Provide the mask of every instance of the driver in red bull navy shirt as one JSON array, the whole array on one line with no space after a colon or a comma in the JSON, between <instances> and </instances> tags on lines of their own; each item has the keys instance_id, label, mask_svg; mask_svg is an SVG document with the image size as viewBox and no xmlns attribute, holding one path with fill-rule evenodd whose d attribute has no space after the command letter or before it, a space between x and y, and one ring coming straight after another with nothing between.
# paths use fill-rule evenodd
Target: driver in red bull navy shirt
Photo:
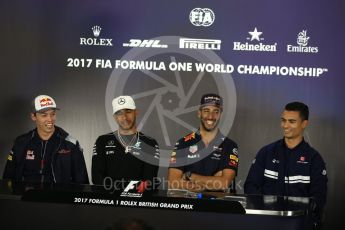
<instances>
[{"instance_id":1,"label":"driver in red bull navy shirt","mask_svg":"<svg viewBox=\"0 0 345 230\"><path fill-rule=\"evenodd\" d=\"M198 116L200 120L200 126L198 131L193 132L178 140L171 156L168 174L169 189L184 189L196 191L209 190L228 190L233 184L238 168L238 148L236 143L221 133L218 127L222 112L223 106L223 100L218 94L206 94L202 96L200 106L198 112ZM235 186L232 187L234 193Z\"/></svg>"}]
</instances>

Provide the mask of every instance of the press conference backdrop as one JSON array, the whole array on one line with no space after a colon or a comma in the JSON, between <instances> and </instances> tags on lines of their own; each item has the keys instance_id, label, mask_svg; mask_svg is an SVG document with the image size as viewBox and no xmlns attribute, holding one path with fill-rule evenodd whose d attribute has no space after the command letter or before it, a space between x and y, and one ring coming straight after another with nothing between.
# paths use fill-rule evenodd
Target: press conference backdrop
<instances>
[{"instance_id":1,"label":"press conference backdrop","mask_svg":"<svg viewBox=\"0 0 345 230\"><path fill-rule=\"evenodd\" d=\"M159 143L162 155L159 176L165 179L171 150L177 139L198 127L197 109L201 95L205 93L217 93L224 97L224 110L220 126L221 131L238 143L240 160L237 187L239 193L243 193L243 184L254 156L261 147L282 137L280 126L280 117L284 104L293 101L302 101L310 106L310 123L304 138L321 153L326 162L329 181L329 190L326 211L326 227L331 230L340 219L345 190L343 181L345 157L344 126L344 48L345 2L340 0L271 1L265 0L219 1L160 1L156 0L100 1L25 1L13 0L0 3L1 93L0 171L2 171L15 137L35 127L29 116L31 99L40 94L48 94L54 98L61 109L58 113L58 125L64 128L81 142L90 176L92 148L97 136L118 129L112 117L111 101L114 97L125 94L134 96L139 112L138 125L142 132L155 138Z\"/></svg>"}]
</instances>

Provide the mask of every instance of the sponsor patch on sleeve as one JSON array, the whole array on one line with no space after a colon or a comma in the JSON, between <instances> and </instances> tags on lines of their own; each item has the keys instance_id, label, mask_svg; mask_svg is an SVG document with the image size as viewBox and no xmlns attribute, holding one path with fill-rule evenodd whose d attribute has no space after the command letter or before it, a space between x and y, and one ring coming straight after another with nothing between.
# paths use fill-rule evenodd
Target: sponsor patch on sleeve
<instances>
[{"instance_id":1,"label":"sponsor patch on sleeve","mask_svg":"<svg viewBox=\"0 0 345 230\"><path fill-rule=\"evenodd\" d=\"M13 152L11 151L8 156L7 160L10 161L14 160L13 159Z\"/></svg>"},{"instance_id":2,"label":"sponsor patch on sleeve","mask_svg":"<svg viewBox=\"0 0 345 230\"><path fill-rule=\"evenodd\" d=\"M234 155L230 155L230 160L235 160L233 161L238 162L238 157Z\"/></svg>"},{"instance_id":3,"label":"sponsor patch on sleeve","mask_svg":"<svg viewBox=\"0 0 345 230\"><path fill-rule=\"evenodd\" d=\"M93 156L97 155L96 144L93 146L93 155L92 153Z\"/></svg>"},{"instance_id":4,"label":"sponsor patch on sleeve","mask_svg":"<svg viewBox=\"0 0 345 230\"><path fill-rule=\"evenodd\" d=\"M191 141L189 140L195 139L195 132L192 133L184 137L184 142Z\"/></svg>"},{"instance_id":5,"label":"sponsor patch on sleeve","mask_svg":"<svg viewBox=\"0 0 345 230\"><path fill-rule=\"evenodd\" d=\"M229 165L235 167L239 166L238 165L238 163L234 160L230 160Z\"/></svg>"},{"instance_id":6,"label":"sponsor patch on sleeve","mask_svg":"<svg viewBox=\"0 0 345 230\"><path fill-rule=\"evenodd\" d=\"M238 148L233 148L233 150L232 151L234 155L238 155Z\"/></svg>"},{"instance_id":7,"label":"sponsor patch on sleeve","mask_svg":"<svg viewBox=\"0 0 345 230\"><path fill-rule=\"evenodd\" d=\"M154 158L159 159L160 159L160 153L159 146L157 145L155 145L155 151Z\"/></svg>"},{"instance_id":8,"label":"sponsor patch on sleeve","mask_svg":"<svg viewBox=\"0 0 345 230\"><path fill-rule=\"evenodd\" d=\"M238 167L238 165L239 159L237 155L231 154L230 153L229 160L229 165L233 167Z\"/></svg>"}]
</instances>

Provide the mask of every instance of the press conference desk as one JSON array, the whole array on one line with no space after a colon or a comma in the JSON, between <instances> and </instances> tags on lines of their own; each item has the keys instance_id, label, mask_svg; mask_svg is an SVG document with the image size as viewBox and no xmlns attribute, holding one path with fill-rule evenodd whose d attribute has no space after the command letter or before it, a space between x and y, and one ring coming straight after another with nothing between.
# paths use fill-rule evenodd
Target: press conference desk
<instances>
[{"instance_id":1,"label":"press conference desk","mask_svg":"<svg viewBox=\"0 0 345 230\"><path fill-rule=\"evenodd\" d=\"M82 185L38 185L14 184L3 179L0 183L0 229L105 229L110 225L122 219L138 218L144 221L155 229L257 229L273 230L280 229L310 229L309 214L310 206L312 201L308 198L283 197L271 196L235 195L213 192L198 194L175 190L161 191L146 195L140 198L134 197L122 197L119 192L110 194L100 186Z\"/></svg>"}]
</instances>

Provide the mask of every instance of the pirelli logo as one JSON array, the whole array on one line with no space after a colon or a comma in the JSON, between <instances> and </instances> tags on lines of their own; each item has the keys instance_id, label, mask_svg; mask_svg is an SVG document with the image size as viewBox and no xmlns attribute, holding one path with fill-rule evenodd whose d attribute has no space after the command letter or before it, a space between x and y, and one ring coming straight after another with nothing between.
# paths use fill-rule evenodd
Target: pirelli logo
<instances>
[{"instance_id":1,"label":"pirelli logo","mask_svg":"<svg viewBox=\"0 0 345 230\"><path fill-rule=\"evenodd\" d=\"M179 44L179 48L186 49L193 49L212 50L220 50L221 48L221 40L203 39L185 38L180 38Z\"/></svg>"}]
</instances>

